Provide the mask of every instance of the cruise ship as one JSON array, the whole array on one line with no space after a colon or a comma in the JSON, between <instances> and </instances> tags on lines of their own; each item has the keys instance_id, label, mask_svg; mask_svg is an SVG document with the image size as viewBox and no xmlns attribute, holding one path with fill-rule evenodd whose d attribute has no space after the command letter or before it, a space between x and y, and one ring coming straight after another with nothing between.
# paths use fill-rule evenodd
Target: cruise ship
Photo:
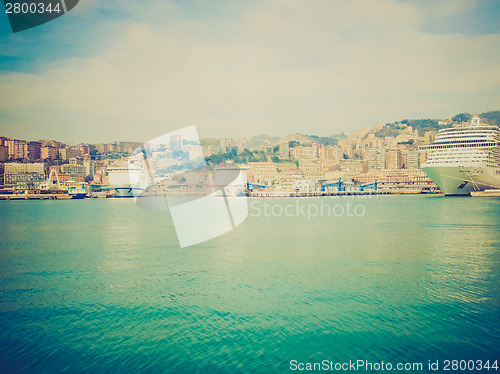
<instances>
[{"instance_id":1,"label":"cruise ship","mask_svg":"<svg viewBox=\"0 0 500 374\"><path fill-rule=\"evenodd\" d=\"M471 191L477 191L500 188L500 127L480 123L479 117L473 117L470 124L439 130L435 140L432 144L421 146L420 149L430 153L426 163L420 167L439 187L447 195L469 195Z\"/></svg>"},{"instance_id":2,"label":"cruise ship","mask_svg":"<svg viewBox=\"0 0 500 374\"><path fill-rule=\"evenodd\" d=\"M134 190L139 190L135 193L139 195L142 189L132 186L131 181L131 175L137 174L138 176L141 172L141 169L127 166L116 166L112 167L108 167L107 171L109 175L109 183L114 193L115 197L122 198L129 198L134 197Z\"/></svg>"}]
</instances>

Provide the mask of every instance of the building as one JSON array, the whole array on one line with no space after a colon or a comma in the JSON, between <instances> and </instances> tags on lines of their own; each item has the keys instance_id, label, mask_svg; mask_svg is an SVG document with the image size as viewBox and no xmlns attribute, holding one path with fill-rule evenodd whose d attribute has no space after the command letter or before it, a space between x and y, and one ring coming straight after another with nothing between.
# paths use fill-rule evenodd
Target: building
<instances>
[{"instance_id":1,"label":"building","mask_svg":"<svg viewBox=\"0 0 500 374\"><path fill-rule=\"evenodd\" d=\"M69 164L72 165L82 165L84 164L83 159L83 157L74 157L69 159Z\"/></svg>"},{"instance_id":2,"label":"building","mask_svg":"<svg viewBox=\"0 0 500 374\"><path fill-rule=\"evenodd\" d=\"M290 154L293 158L298 159L317 158L318 156L317 149L312 147L304 147L300 146L302 147L295 147L290 149Z\"/></svg>"},{"instance_id":3,"label":"building","mask_svg":"<svg viewBox=\"0 0 500 374\"><path fill-rule=\"evenodd\" d=\"M59 159L63 161L66 161L68 159L67 154L67 150L69 149L65 148L60 148L58 152L59 152Z\"/></svg>"},{"instance_id":4,"label":"building","mask_svg":"<svg viewBox=\"0 0 500 374\"><path fill-rule=\"evenodd\" d=\"M262 183L266 183L269 185L274 183L278 175L276 164L272 162L249 162L248 164L249 168L248 173L248 177L251 182Z\"/></svg>"},{"instance_id":5,"label":"building","mask_svg":"<svg viewBox=\"0 0 500 374\"><path fill-rule=\"evenodd\" d=\"M343 158L343 153L341 148L337 146L320 146L318 150L318 157L321 159L335 160L339 160Z\"/></svg>"},{"instance_id":6,"label":"building","mask_svg":"<svg viewBox=\"0 0 500 374\"><path fill-rule=\"evenodd\" d=\"M293 187L292 187L294 191L304 193L313 193L318 191L319 187L315 180L311 179L296 179L294 182Z\"/></svg>"},{"instance_id":7,"label":"building","mask_svg":"<svg viewBox=\"0 0 500 374\"><path fill-rule=\"evenodd\" d=\"M299 160L299 170L306 172L322 171L321 170L321 164L316 161L317 160L311 159L303 159Z\"/></svg>"},{"instance_id":8,"label":"building","mask_svg":"<svg viewBox=\"0 0 500 374\"><path fill-rule=\"evenodd\" d=\"M386 169L393 170L401 170L403 167L403 155L401 150L399 149L391 149L386 151Z\"/></svg>"},{"instance_id":9,"label":"building","mask_svg":"<svg viewBox=\"0 0 500 374\"><path fill-rule=\"evenodd\" d=\"M424 144L430 144L434 142L436 137L437 132L435 131L426 131L424 135Z\"/></svg>"},{"instance_id":10,"label":"building","mask_svg":"<svg viewBox=\"0 0 500 374\"><path fill-rule=\"evenodd\" d=\"M100 143L95 145L97 153L101 154L105 154L108 153L108 145L106 144Z\"/></svg>"},{"instance_id":11,"label":"building","mask_svg":"<svg viewBox=\"0 0 500 374\"><path fill-rule=\"evenodd\" d=\"M51 146L42 146L41 148L40 155L40 159L45 160L55 160L57 156L58 153L56 148Z\"/></svg>"},{"instance_id":12,"label":"building","mask_svg":"<svg viewBox=\"0 0 500 374\"><path fill-rule=\"evenodd\" d=\"M220 139L220 147L225 151L231 150L231 149L236 147L236 144L235 139L231 138L224 138Z\"/></svg>"},{"instance_id":13,"label":"building","mask_svg":"<svg viewBox=\"0 0 500 374\"><path fill-rule=\"evenodd\" d=\"M5 145L8 147L9 159L15 160L20 159L18 160L23 160L28 158L28 145L26 141L13 139L9 139L5 141Z\"/></svg>"},{"instance_id":14,"label":"building","mask_svg":"<svg viewBox=\"0 0 500 374\"><path fill-rule=\"evenodd\" d=\"M370 149L368 152L368 169L382 170L386 168L386 153L385 149Z\"/></svg>"},{"instance_id":15,"label":"building","mask_svg":"<svg viewBox=\"0 0 500 374\"><path fill-rule=\"evenodd\" d=\"M32 141L28 143L28 157L31 161L35 161L41 159L41 152L42 144L39 142Z\"/></svg>"},{"instance_id":16,"label":"building","mask_svg":"<svg viewBox=\"0 0 500 374\"><path fill-rule=\"evenodd\" d=\"M352 174L357 174L363 172L366 167L365 166L365 162L361 160L352 160L348 159L341 162L340 169L344 172Z\"/></svg>"},{"instance_id":17,"label":"building","mask_svg":"<svg viewBox=\"0 0 500 374\"><path fill-rule=\"evenodd\" d=\"M11 185L24 184L45 179L45 165L42 163L6 163L4 167L4 185Z\"/></svg>"},{"instance_id":18,"label":"building","mask_svg":"<svg viewBox=\"0 0 500 374\"><path fill-rule=\"evenodd\" d=\"M87 177L91 177L95 174L96 168L96 166L95 161L91 160L84 160L83 165L85 168L85 174Z\"/></svg>"},{"instance_id":19,"label":"building","mask_svg":"<svg viewBox=\"0 0 500 374\"><path fill-rule=\"evenodd\" d=\"M278 145L279 149L278 153L280 157L288 159L289 157L290 159L290 149L289 144L287 141L286 143L282 143Z\"/></svg>"},{"instance_id":20,"label":"building","mask_svg":"<svg viewBox=\"0 0 500 374\"><path fill-rule=\"evenodd\" d=\"M70 175L71 179L76 181L80 179L81 176L85 177L85 166L80 164L65 164L61 166L61 169L62 173Z\"/></svg>"},{"instance_id":21,"label":"building","mask_svg":"<svg viewBox=\"0 0 500 374\"><path fill-rule=\"evenodd\" d=\"M404 153L404 168L407 169L419 169L420 167L420 152L417 150L406 150Z\"/></svg>"},{"instance_id":22,"label":"building","mask_svg":"<svg viewBox=\"0 0 500 374\"><path fill-rule=\"evenodd\" d=\"M8 146L0 145L0 162L3 162L8 160L9 158Z\"/></svg>"},{"instance_id":23,"label":"building","mask_svg":"<svg viewBox=\"0 0 500 374\"><path fill-rule=\"evenodd\" d=\"M172 152L181 151L182 149L182 137L179 135L174 135L170 137L170 149Z\"/></svg>"}]
</instances>

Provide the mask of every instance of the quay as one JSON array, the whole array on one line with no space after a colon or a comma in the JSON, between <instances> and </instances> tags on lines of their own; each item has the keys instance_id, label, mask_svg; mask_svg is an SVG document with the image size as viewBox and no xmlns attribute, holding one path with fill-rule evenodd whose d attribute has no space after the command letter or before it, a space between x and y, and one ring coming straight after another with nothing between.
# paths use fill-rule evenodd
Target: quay
<instances>
[{"instance_id":1,"label":"quay","mask_svg":"<svg viewBox=\"0 0 500 374\"><path fill-rule=\"evenodd\" d=\"M327 192L323 191L319 192L292 192L270 191L248 191L246 196L253 197L310 197L333 196L343 196L366 195L385 195L392 193L388 191L332 191Z\"/></svg>"},{"instance_id":2,"label":"quay","mask_svg":"<svg viewBox=\"0 0 500 374\"><path fill-rule=\"evenodd\" d=\"M0 200L63 200L72 199L72 196L67 194L26 194L22 193L24 194L16 194L0 195Z\"/></svg>"},{"instance_id":3,"label":"quay","mask_svg":"<svg viewBox=\"0 0 500 374\"><path fill-rule=\"evenodd\" d=\"M471 196L476 197L500 197L500 189L489 189L491 190L477 191L471 191Z\"/></svg>"}]
</instances>

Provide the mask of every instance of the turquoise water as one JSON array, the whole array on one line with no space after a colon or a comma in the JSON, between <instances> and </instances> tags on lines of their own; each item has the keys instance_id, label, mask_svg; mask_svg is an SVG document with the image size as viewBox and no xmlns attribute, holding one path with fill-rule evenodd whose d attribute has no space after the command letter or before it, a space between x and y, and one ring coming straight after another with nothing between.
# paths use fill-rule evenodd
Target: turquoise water
<instances>
[{"instance_id":1,"label":"turquoise water","mask_svg":"<svg viewBox=\"0 0 500 374\"><path fill-rule=\"evenodd\" d=\"M357 215L306 217L297 212L282 217L256 215L266 201L276 214L289 204L318 205L321 199L251 199L250 217L233 231L196 246L180 249L170 217L166 212L140 210L129 199L98 199L75 201L1 201L0 209L0 372L42 373L71 372L279 373L290 372L290 361L303 362L365 360L376 362L404 363L452 360L500 360L500 199L430 196L383 196L367 199L322 199L326 205L362 205Z\"/></svg>"}]
</instances>

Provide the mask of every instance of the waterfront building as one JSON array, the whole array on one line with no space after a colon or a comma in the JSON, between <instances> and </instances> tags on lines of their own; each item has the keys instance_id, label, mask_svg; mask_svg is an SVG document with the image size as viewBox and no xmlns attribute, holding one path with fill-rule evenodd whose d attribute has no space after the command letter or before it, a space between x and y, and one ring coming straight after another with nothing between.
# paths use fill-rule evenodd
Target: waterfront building
<instances>
[{"instance_id":1,"label":"waterfront building","mask_svg":"<svg viewBox=\"0 0 500 374\"><path fill-rule=\"evenodd\" d=\"M266 182L271 184L275 181L278 174L277 168L275 163L271 162L249 162L248 164L249 168L248 173L249 180L257 183L261 182L262 183Z\"/></svg>"},{"instance_id":2,"label":"waterfront building","mask_svg":"<svg viewBox=\"0 0 500 374\"><path fill-rule=\"evenodd\" d=\"M294 185L296 180L304 179L304 172L297 170L287 169L289 170L283 170L279 175L276 181L276 189L285 192L294 192Z\"/></svg>"},{"instance_id":3,"label":"waterfront building","mask_svg":"<svg viewBox=\"0 0 500 374\"><path fill-rule=\"evenodd\" d=\"M310 193L317 192L318 190L318 185L316 181L317 180L309 179L296 179L294 182L292 189L296 192L306 193Z\"/></svg>"},{"instance_id":4,"label":"waterfront building","mask_svg":"<svg viewBox=\"0 0 500 374\"><path fill-rule=\"evenodd\" d=\"M61 166L61 169L62 173L70 175L71 179L77 181L79 176L81 176L85 177L85 169L84 165L78 164L74 163L76 164L65 164Z\"/></svg>"},{"instance_id":5,"label":"waterfront building","mask_svg":"<svg viewBox=\"0 0 500 374\"><path fill-rule=\"evenodd\" d=\"M6 163L4 166L4 184L9 185L23 184L45 179L45 165L42 163Z\"/></svg>"}]
</instances>

